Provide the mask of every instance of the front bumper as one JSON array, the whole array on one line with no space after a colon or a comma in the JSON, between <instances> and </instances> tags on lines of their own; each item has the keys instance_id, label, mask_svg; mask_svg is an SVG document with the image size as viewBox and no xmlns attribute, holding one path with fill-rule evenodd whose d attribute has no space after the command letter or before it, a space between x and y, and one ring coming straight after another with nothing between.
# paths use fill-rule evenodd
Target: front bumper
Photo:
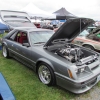
<instances>
[{"instance_id":1,"label":"front bumper","mask_svg":"<svg viewBox=\"0 0 100 100\"><path fill-rule=\"evenodd\" d=\"M86 81L82 81L78 82L73 80L67 79L60 77L58 76L60 75L56 75L57 85L58 85L74 93L78 94L83 93L89 90L100 81L100 75L98 75L94 77L93 77L90 79Z\"/></svg>"}]
</instances>

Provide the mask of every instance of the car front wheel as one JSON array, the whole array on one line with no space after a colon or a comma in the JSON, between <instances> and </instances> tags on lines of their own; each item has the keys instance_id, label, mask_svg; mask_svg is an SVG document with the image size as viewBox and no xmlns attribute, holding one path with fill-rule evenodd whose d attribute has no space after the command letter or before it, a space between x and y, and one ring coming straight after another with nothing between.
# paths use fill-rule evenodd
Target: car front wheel
<instances>
[{"instance_id":1,"label":"car front wheel","mask_svg":"<svg viewBox=\"0 0 100 100\"><path fill-rule=\"evenodd\" d=\"M4 45L3 44L2 53L5 58L9 58L9 53L7 47Z\"/></svg>"},{"instance_id":2,"label":"car front wheel","mask_svg":"<svg viewBox=\"0 0 100 100\"><path fill-rule=\"evenodd\" d=\"M39 64L38 69L38 76L40 80L42 83L50 86L50 85L54 85L55 83L55 78L53 70L52 71L51 67L44 63L40 63L42 64Z\"/></svg>"}]
</instances>

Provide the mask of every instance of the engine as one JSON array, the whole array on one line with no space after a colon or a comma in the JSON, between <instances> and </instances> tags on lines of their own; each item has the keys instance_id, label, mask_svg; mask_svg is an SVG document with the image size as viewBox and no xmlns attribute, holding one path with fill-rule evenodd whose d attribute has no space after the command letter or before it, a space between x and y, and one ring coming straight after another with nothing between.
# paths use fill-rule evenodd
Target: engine
<instances>
[{"instance_id":1,"label":"engine","mask_svg":"<svg viewBox=\"0 0 100 100\"><path fill-rule=\"evenodd\" d=\"M59 49L56 53L61 56L65 58L73 63L80 60L82 58L83 54L83 53L79 47L74 48L76 47L67 46L67 47Z\"/></svg>"}]
</instances>

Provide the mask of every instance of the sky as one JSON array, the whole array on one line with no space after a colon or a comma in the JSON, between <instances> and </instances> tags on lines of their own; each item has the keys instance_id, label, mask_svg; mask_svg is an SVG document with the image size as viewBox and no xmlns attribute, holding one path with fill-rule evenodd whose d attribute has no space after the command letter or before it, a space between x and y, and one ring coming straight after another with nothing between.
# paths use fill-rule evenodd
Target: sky
<instances>
[{"instance_id":1,"label":"sky","mask_svg":"<svg viewBox=\"0 0 100 100\"><path fill-rule=\"evenodd\" d=\"M42 10L43 10L49 13L52 13L63 7L68 11L73 14L80 17L84 17L91 18L95 20L99 20L100 22L100 0L0 0L0 10L18 10L23 9L26 5L27 7L28 3L32 3L36 6Z\"/></svg>"}]
</instances>

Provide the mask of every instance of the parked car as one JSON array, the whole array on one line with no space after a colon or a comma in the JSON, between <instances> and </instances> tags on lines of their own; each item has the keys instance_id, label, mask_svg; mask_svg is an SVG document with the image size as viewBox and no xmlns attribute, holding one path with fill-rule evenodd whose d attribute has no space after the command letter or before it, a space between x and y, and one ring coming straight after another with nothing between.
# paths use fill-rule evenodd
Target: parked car
<instances>
[{"instance_id":1,"label":"parked car","mask_svg":"<svg viewBox=\"0 0 100 100\"><path fill-rule=\"evenodd\" d=\"M33 23L37 28L41 28L41 25L38 23Z\"/></svg>"},{"instance_id":2,"label":"parked car","mask_svg":"<svg viewBox=\"0 0 100 100\"><path fill-rule=\"evenodd\" d=\"M17 27L35 27L36 29L36 26L31 22L30 18L26 12L17 11L5 10L0 10L0 16L1 20L5 23L5 26L6 24L9 29L10 30L11 30Z\"/></svg>"},{"instance_id":3,"label":"parked car","mask_svg":"<svg viewBox=\"0 0 100 100\"><path fill-rule=\"evenodd\" d=\"M97 31L89 33L85 30L85 32L84 30L81 34L80 32L80 35L76 37L73 41L74 44L77 44L85 47L99 52L100 50L100 36L99 38L100 31Z\"/></svg>"},{"instance_id":4,"label":"parked car","mask_svg":"<svg viewBox=\"0 0 100 100\"><path fill-rule=\"evenodd\" d=\"M93 86L99 82L100 78L100 55L96 52L77 45L71 43L74 38L80 33L80 23L81 25L81 30L83 30L94 21L92 19L83 18L79 18L75 19L68 19L54 34L53 30L42 29L38 28L20 28L16 28L10 32L3 38L2 43L3 51L2 51L4 58L13 57L19 61L32 68L37 74L39 78L42 83L50 86L56 84L72 92L77 94L85 92L92 88Z\"/></svg>"},{"instance_id":5,"label":"parked car","mask_svg":"<svg viewBox=\"0 0 100 100\"><path fill-rule=\"evenodd\" d=\"M89 33L87 30L86 30L85 30L78 35L80 37L85 37L90 34Z\"/></svg>"},{"instance_id":6,"label":"parked car","mask_svg":"<svg viewBox=\"0 0 100 100\"><path fill-rule=\"evenodd\" d=\"M91 26L87 28L87 30L90 34L96 27L95 26Z\"/></svg>"}]
</instances>

